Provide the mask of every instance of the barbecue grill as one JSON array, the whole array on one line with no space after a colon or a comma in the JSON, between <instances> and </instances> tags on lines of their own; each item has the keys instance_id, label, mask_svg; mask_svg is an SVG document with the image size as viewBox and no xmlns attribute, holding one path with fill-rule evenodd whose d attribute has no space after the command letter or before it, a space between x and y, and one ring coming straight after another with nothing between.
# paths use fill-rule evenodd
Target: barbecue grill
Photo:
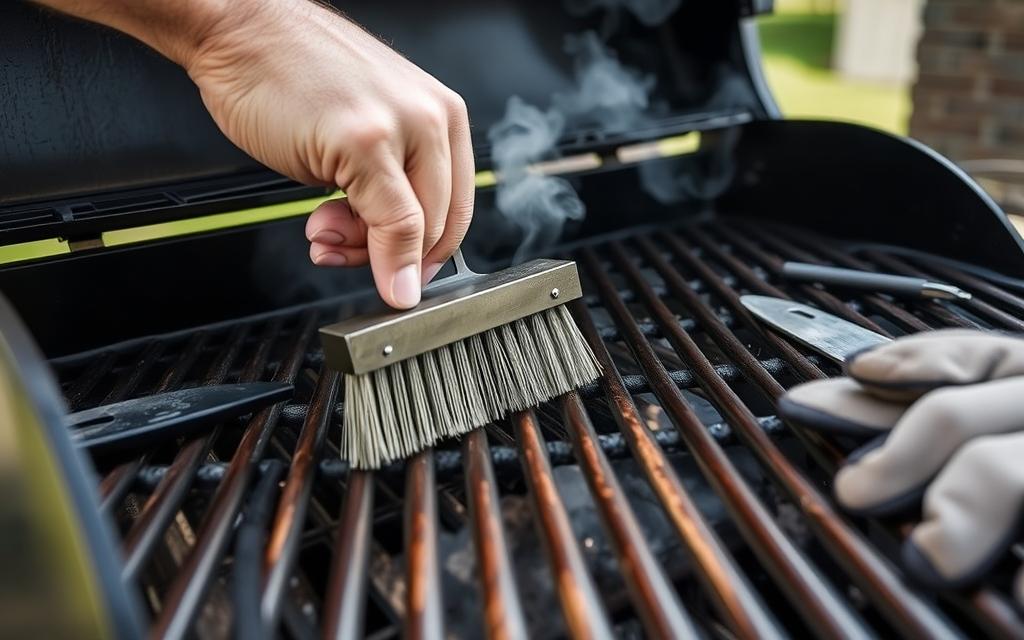
<instances>
[{"instance_id":1,"label":"barbecue grill","mask_svg":"<svg viewBox=\"0 0 1024 640\"><path fill-rule=\"evenodd\" d=\"M72 252L0 268L5 375L37 421L69 499L52 507L70 519L99 617L119 634L155 637L533 637L1024 636L1024 620L1009 596L1011 557L986 582L967 592L929 593L904 580L895 552L909 522L847 517L832 504L829 481L843 457L843 446L775 418L774 403L792 383L839 374L836 366L760 326L738 301L741 293L763 294L807 302L888 337L949 326L1024 330L1024 297L1006 276L1024 277L1023 246L999 209L959 169L921 145L849 124L781 120L760 74L753 18L771 3L687 1L662 24L649 28L623 10L578 15L555 7L502 1L345 3L348 12L464 95L474 116L481 167L490 163L485 133L512 93L541 104L568 79L563 35L590 29L603 33L625 63L655 75L654 114L630 131L568 130L559 154L598 154L601 166L571 176L590 213L551 242L547 255L578 260L586 296L569 307L605 371L599 383L376 472L352 470L339 457L339 376L324 367L316 327L354 313L373 296L365 273L317 271L306 263L301 217L115 247L104 245L112 230L324 195L265 172L220 138L182 74L143 48L115 34L11 3L0 9L13 37L1 43L5 125L0 149L0 241L8 244L63 237ZM61 435L61 399L76 410L177 388L256 379L295 384L295 398L182 442L151 447L132 456L83 460ZM884 295L787 282L780 273L786 260L928 277L961 286L976 295L970 301L898 300ZM493 192L483 188L467 249L483 263L507 264L515 243L496 241ZM700 134L700 147L685 155L632 162L616 151L683 134ZM661 202L645 189L652 175L689 176L695 188L679 201ZM43 366L21 323L49 361ZM26 571L54 571L25 559Z\"/></svg>"}]
</instances>

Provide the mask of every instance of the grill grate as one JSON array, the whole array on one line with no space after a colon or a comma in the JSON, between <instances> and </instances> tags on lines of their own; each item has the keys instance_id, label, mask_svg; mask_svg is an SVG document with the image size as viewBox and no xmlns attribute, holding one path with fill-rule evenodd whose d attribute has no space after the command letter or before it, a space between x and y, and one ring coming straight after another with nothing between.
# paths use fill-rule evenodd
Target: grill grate
<instances>
[{"instance_id":1,"label":"grill grate","mask_svg":"<svg viewBox=\"0 0 1024 640\"><path fill-rule=\"evenodd\" d=\"M847 254L834 242L798 230L735 220L600 241L576 251L587 297L569 307L607 372L599 384L378 472L351 471L337 458L339 377L324 368L313 331L339 311L336 302L119 345L54 361L69 401L76 409L189 385L272 378L296 384L297 398L195 439L101 470L102 508L114 516L122 530L126 580L139 588L151 610L152 637L218 637L233 629L238 637L442 637L504 637L712 635L741 637L813 634L829 637L878 635L1024 637L1024 624L1010 602L1004 575L970 593L930 594L906 585L891 557L910 524L846 518L831 505L826 481L843 456L829 441L777 421L772 405L791 383L838 374L836 368L773 333L762 333L738 300L746 292L804 300L877 332L892 336L951 325L1021 330L1024 300L974 275L873 251ZM787 259L930 276L964 286L977 295L968 304L906 300L785 283L779 275Z\"/></svg>"}]
</instances>

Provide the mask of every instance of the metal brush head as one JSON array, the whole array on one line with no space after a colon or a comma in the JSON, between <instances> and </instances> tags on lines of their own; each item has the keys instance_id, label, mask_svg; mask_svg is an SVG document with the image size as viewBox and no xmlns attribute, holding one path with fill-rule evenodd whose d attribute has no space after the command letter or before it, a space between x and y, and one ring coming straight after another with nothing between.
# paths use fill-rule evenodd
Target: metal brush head
<instances>
[{"instance_id":1,"label":"metal brush head","mask_svg":"<svg viewBox=\"0 0 1024 640\"><path fill-rule=\"evenodd\" d=\"M390 311L356 317L323 327L320 332L327 365L333 369L349 374L363 374L456 342L581 297L582 292L575 262L560 260L538 259L490 274L478 274L467 268L460 254L456 254L457 274L424 288L421 304L408 311Z\"/></svg>"},{"instance_id":2,"label":"metal brush head","mask_svg":"<svg viewBox=\"0 0 1024 640\"><path fill-rule=\"evenodd\" d=\"M457 436L516 411L531 407L593 381L600 375L600 366L563 303L583 295L574 262L540 259L490 275L471 273L457 254L458 274L426 289L421 304L411 311L359 317L320 329L328 366L345 372L345 408L340 451L357 468L373 468L413 454L446 437Z\"/></svg>"},{"instance_id":3,"label":"metal brush head","mask_svg":"<svg viewBox=\"0 0 1024 640\"><path fill-rule=\"evenodd\" d=\"M405 360L362 375L345 375L345 405L340 452L355 468L377 468L393 460L405 458L445 438L461 435L513 412L532 407L593 381L600 375L600 366L565 306L555 307Z\"/></svg>"}]
</instances>

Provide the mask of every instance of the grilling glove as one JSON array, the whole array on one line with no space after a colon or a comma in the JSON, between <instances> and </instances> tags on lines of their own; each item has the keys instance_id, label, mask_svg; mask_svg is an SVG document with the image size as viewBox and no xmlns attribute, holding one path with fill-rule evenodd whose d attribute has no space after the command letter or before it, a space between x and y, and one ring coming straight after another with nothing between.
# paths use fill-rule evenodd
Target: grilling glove
<instances>
[{"instance_id":1,"label":"grilling glove","mask_svg":"<svg viewBox=\"0 0 1024 640\"><path fill-rule=\"evenodd\" d=\"M830 435L871 439L849 456L835 478L834 489L838 503L853 513L875 516L888 515L921 505L923 517L902 546L904 566L923 583L935 587L961 587L977 580L1002 556L1018 532L1024 505L1024 339L969 330L946 330L913 335L850 357L845 366L848 377L807 383L793 388L778 403L782 417ZM1024 574L1019 573L1014 590L1019 601L1024 602Z\"/></svg>"}]
</instances>

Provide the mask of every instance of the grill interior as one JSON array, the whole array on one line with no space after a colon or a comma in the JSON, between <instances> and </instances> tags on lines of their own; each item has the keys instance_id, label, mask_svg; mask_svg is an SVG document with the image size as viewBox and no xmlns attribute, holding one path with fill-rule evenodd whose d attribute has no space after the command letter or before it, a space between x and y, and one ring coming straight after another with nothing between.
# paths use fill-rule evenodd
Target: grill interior
<instances>
[{"instance_id":1,"label":"grill interior","mask_svg":"<svg viewBox=\"0 0 1024 640\"><path fill-rule=\"evenodd\" d=\"M802 231L734 220L604 238L570 252L579 263L587 296L569 307L605 368L601 383L378 472L349 471L339 458L339 377L323 368L316 327L352 312L350 302L335 301L129 343L52 361L73 410L186 386L265 379L294 381L295 399L176 446L153 450L133 461L98 461L103 509L115 517L122 535L124 574L149 607L153 637L373 637L499 637L499 632L541 638L609 632L621 637L666 636L691 631L713 637L772 635L1024 636L1024 626L1008 595L1012 557L977 591L933 594L904 583L894 557L910 523L847 518L832 505L829 478L843 457L843 446L782 423L774 415L774 402L792 383L840 373L834 365L771 333L762 333L738 302L740 293L765 294L807 302L890 337L947 326L1024 330L1024 300L990 282L954 269L874 251L847 253L837 243ZM970 302L900 301L877 295L785 283L779 276L783 259L933 277L976 293Z\"/></svg>"}]
</instances>

